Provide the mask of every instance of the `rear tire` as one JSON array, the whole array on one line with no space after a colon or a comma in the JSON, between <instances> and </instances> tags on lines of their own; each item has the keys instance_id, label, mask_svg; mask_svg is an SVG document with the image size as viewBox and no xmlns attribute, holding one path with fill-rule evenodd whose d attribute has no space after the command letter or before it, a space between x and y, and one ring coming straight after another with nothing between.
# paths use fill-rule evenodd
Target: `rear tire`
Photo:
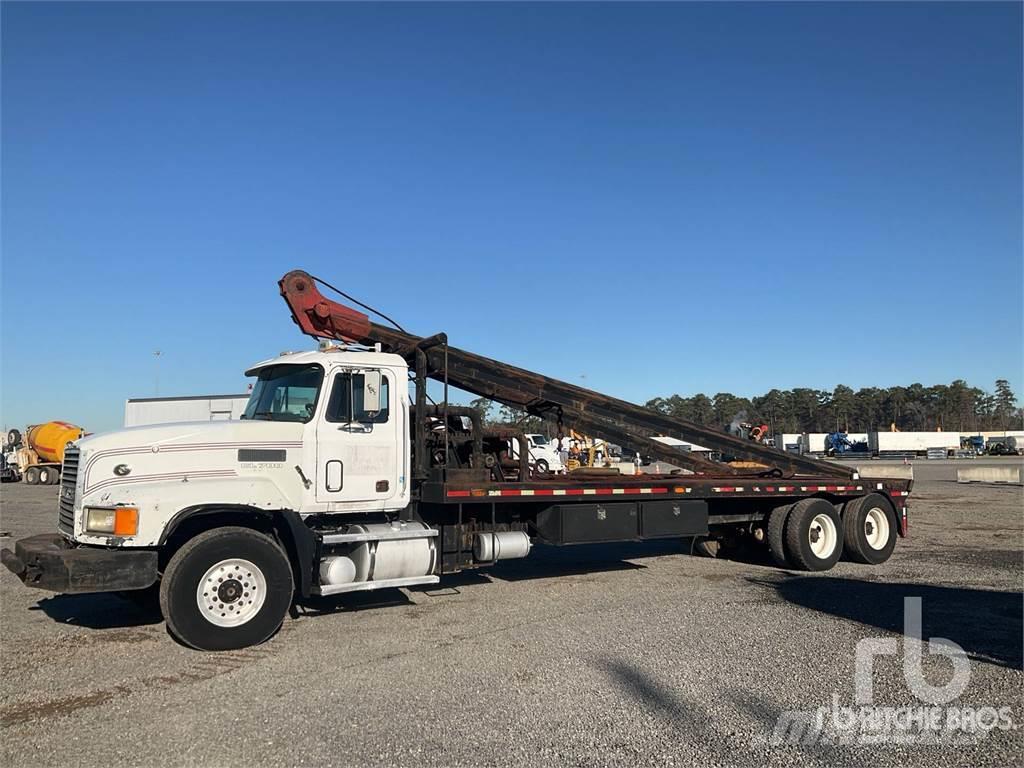
<instances>
[{"instance_id":1,"label":"rear tire","mask_svg":"<svg viewBox=\"0 0 1024 768\"><path fill-rule=\"evenodd\" d=\"M723 560L742 560L751 557L751 538L743 536L731 531L727 531L718 535L712 536L702 536L694 537L692 548L692 553L701 557Z\"/></svg>"},{"instance_id":2,"label":"rear tire","mask_svg":"<svg viewBox=\"0 0 1024 768\"><path fill-rule=\"evenodd\" d=\"M825 571L831 569L838 561L843 552L843 526L839 515L834 506L826 500L819 498L807 498L796 503L791 509L785 525L785 548L788 556L795 565L802 570L811 571Z\"/></svg>"},{"instance_id":3,"label":"rear tire","mask_svg":"<svg viewBox=\"0 0 1024 768\"><path fill-rule=\"evenodd\" d=\"M844 550L847 558L855 562L872 565L880 564L888 560L894 550L898 533L896 514L891 503L881 494L874 493L860 498L854 499L845 504L842 511L844 534Z\"/></svg>"},{"instance_id":4,"label":"rear tire","mask_svg":"<svg viewBox=\"0 0 1024 768\"><path fill-rule=\"evenodd\" d=\"M772 510L768 518L767 533L767 541L770 554L773 560L779 567L786 568L794 567L786 554L784 543L784 532L787 519L793 504L786 504Z\"/></svg>"},{"instance_id":5,"label":"rear tire","mask_svg":"<svg viewBox=\"0 0 1024 768\"><path fill-rule=\"evenodd\" d=\"M27 468L24 473L24 480L27 485L38 485L40 481L40 471L38 467L33 466Z\"/></svg>"},{"instance_id":6,"label":"rear tire","mask_svg":"<svg viewBox=\"0 0 1024 768\"><path fill-rule=\"evenodd\" d=\"M59 474L53 467L40 467L38 470L38 483L41 485L54 485Z\"/></svg>"},{"instance_id":7,"label":"rear tire","mask_svg":"<svg viewBox=\"0 0 1024 768\"><path fill-rule=\"evenodd\" d=\"M701 537L694 537L690 542L691 554L701 557L716 559L725 553L719 540L711 537L699 536Z\"/></svg>"},{"instance_id":8,"label":"rear tire","mask_svg":"<svg viewBox=\"0 0 1024 768\"><path fill-rule=\"evenodd\" d=\"M237 649L261 643L274 634L281 625L292 601L293 593L292 570L287 556L278 544L267 535L243 527L222 527L201 533L182 546L169 561L160 584L160 607L170 632L182 642L199 650L219 651Z\"/></svg>"}]
</instances>

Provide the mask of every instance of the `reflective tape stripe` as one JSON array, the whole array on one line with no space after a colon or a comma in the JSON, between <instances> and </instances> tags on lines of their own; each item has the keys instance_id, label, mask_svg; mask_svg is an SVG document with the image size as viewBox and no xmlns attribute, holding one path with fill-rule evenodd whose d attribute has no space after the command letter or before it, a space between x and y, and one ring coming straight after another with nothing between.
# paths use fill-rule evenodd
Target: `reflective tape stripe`
<instances>
[{"instance_id":1,"label":"reflective tape stripe","mask_svg":"<svg viewBox=\"0 0 1024 768\"><path fill-rule=\"evenodd\" d=\"M595 488L541 489L523 489L477 490L447 490L446 497L461 498L476 496L503 497L559 496L586 495L644 495L668 493L670 489L666 487L630 487L628 488ZM680 492L690 492L691 489L676 489Z\"/></svg>"},{"instance_id":2,"label":"reflective tape stripe","mask_svg":"<svg viewBox=\"0 0 1024 768\"><path fill-rule=\"evenodd\" d=\"M808 492L835 491L858 491L863 490L863 486L841 485L819 485L817 486L801 486L799 490Z\"/></svg>"},{"instance_id":3,"label":"reflective tape stripe","mask_svg":"<svg viewBox=\"0 0 1024 768\"><path fill-rule=\"evenodd\" d=\"M645 495L674 493L692 493L692 487L677 486L673 488L661 487L589 488L566 488L562 489L542 488L533 489L459 490L449 490L446 494L450 498L480 497L503 497L621 495ZM864 486L843 485L790 486L723 486L710 488L713 493L740 493L744 492L791 493L798 490L804 492L843 492L862 491ZM910 492L902 491L891 491L892 496L907 496Z\"/></svg>"}]
</instances>

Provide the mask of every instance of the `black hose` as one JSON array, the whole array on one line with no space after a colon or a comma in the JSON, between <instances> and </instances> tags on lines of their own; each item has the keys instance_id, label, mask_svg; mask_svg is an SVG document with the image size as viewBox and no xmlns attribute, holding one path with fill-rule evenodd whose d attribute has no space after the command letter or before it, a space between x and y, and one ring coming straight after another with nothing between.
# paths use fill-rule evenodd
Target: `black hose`
<instances>
[{"instance_id":1,"label":"black hose","mask_svg":"<svg viewBox=\"0 0 1024 768\"><path fill-rule=\"evenodd\" d=\"M343 297L362 308L377 315L391 324L397 329L403 333L409 333L394 320L388 316L372 307L357 300L348 294L342 291L326 281L314 275L309 275L313 280L336 292Z\"/></svg>"}]
</instances>

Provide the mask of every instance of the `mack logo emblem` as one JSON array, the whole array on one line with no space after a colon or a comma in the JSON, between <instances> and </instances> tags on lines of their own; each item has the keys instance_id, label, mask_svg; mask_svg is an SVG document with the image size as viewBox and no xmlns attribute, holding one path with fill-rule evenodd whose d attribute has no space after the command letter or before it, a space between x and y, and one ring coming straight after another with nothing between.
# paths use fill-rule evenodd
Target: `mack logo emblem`
<instances>
[{"instance_id":1,"label":"mack logo emblem","mask_svg":"<svg viewBox=\"0 0 1024 768\"><path fill-rule=\"evenodd\" d=\"M62 497L66 499L73 499L74 495L74 490L71 488L62 488L61 493Z\"/></svg>"}]
</instances>

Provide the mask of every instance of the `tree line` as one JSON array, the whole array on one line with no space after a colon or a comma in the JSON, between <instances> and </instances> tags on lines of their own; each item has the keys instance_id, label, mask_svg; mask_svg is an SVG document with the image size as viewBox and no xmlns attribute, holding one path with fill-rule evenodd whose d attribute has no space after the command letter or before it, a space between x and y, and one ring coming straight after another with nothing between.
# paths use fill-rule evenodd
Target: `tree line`
<instances>
[{"instance_id":1,"label":"tree line","mask_svg":"<svg viewBox=\"0 0 1024 768\"><path fill-rule=\"evenodd\" d=\"M747 398L720 392L710 397L702 393L687 397L678 394L650 399L645 406L665 414L710 426L724 427L738 420L769 425L772 433L886 431L894 424L901 431L933 431L937 429L965 432L1016 429L1024 429L1024 409L1018 408L1016 397L1006 379L997 379L993 393L969 385L965 380L958 379L947 385L925 386L919 383L885 388L869 387L855 390L845 385L837 385L832 391L804 388L785 390L773 389L763 395Z\"/></svg>"},{"instance_id":2,"label":"tree line","mask_svg":"<svg viewBox=\"0 0 1024 768\"><path fill-rule=\"evenodd\" d=\"M1018 408L1016 396L1005 379L996 380L993 394L958 379L947 385L925 386L919 383L885 388L868 387L855 390L845 385L837 385L832 391L804 388L785 390L773 389L762 395L749 398L726 394L658 397L645 402L645 407L667 415L725 430L737 421L768 425L771 433L887 431L894 424L901 431L933 431L937 429L964 432L1024 429L1024 409ZM507 406L500 406L485 398L476 398L469 405L479 411L486 426L514 426L526 432L551 432L554 424Z\"/></svg>"}]
</instances>

